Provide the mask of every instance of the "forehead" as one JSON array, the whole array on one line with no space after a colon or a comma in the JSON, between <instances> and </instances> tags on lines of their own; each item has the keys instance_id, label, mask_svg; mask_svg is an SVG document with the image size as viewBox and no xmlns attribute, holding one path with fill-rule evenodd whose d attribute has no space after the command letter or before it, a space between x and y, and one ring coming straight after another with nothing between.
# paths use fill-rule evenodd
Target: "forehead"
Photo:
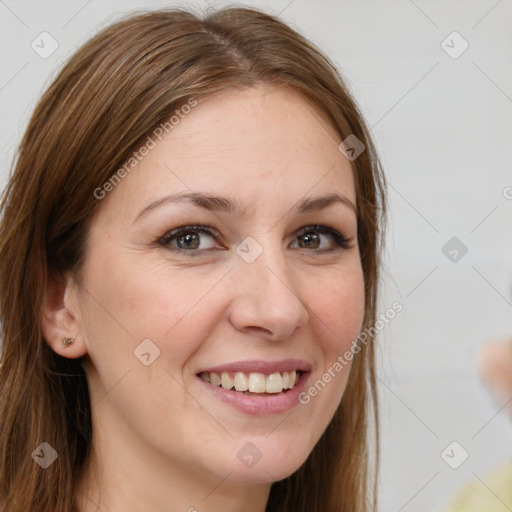
<instances>
[{"instance_id":1,"label":"forehead","mask_svg":"<svg viewBox=\"0 0 512 512\"><path fill-rule=\"evenodd\" d=\"M187 113L182 115L170 131L161 138L108 198L124 210L127 216L133 216L130 211L150 199L156 199L165 193L201 191L238 197L242 204L256 208L258 204L274 200L281 203L296 202L305 195L324 194L330 192L340 192L356 203L351 164L338 149L341 138L319 110L292 88L263 85L245 90L230 90L202 100Z\"/></svg>"}]
</instances>

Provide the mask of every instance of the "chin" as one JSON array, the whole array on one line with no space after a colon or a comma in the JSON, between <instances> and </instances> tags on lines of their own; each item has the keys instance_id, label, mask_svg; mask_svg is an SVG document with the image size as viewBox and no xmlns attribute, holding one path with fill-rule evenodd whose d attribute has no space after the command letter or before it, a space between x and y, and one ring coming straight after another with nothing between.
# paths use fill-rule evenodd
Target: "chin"
<instances>
[{"instance_id":1,"label":"chin","mask_svg":"<svg viewBox=\"0 0 512 512\"><path fill-rule=\"evenodd\" d=\"M270 461L266 465L260 460L256 465L251 468L238 468L232 471L228 478L230 480L235 482L253 484L270 484L285 479L297 471L302 464L279 464Z\"/></svg>"},{"instance_id":2,"label":"chin","mask_svg":"<svg viewBox=\"0 0 512 512\"><path fill-rule=\"evenodd\" d=\"M226 474L230 472L229 480L248 483L272 483L286 478L298 470L306 461L311 451L304 441L302 448L299 441L291 439L284 441L281 436L277 436L272 440L268 438L256 436L252 438L246 438L241 448L237 446L235 459L226 460Z\"/></svg>"}]
</instances>

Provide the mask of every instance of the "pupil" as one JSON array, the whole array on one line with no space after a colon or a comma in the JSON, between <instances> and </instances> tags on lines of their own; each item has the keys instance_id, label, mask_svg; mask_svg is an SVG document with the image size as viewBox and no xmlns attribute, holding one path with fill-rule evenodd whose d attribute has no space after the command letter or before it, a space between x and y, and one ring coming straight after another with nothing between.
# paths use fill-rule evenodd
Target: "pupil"
<instances>
[{"instance_id":1,"label":"pupil","mask_svg":"<svg viewBox=\"0 0 512 512\"><path fill-rule=\"evenodd\" d=\"M304 243L304 246L309 247L313 246L318 247L319 238L318 234L305 234L302 239Z\"/></svg>"},{"instance_id":2,"label":"pupil","mask_svg":"<svg viewBox=\"0 0 512 512\"><path fill-rule=\"evenodd\" d=\"M178 239L178 245L182 248L190 248L195 249L197 248L199 244L198 243L197 234L189 234L191 233L180 236ZM179 241L184 241L185 243L185 247L182 247L182 245Z\"/></svg>"}]
</instances>

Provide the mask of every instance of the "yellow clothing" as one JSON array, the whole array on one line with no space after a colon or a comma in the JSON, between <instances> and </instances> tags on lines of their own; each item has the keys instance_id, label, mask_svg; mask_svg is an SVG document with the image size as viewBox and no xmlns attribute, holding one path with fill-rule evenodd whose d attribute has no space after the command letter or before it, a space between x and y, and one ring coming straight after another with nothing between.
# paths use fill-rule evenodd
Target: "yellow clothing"
<instances>
[{"instance_id":1,"label":"yellow clothing","mask_svg":"<svg viewBox=\"0 0 512 512\"><path fill-rule=\"evenodd\" d=\"M509 461L487 474L469 483L457 492L449 507L445 512L510 512L512 509L512 461Z\"/></svg>"}]
</instances>

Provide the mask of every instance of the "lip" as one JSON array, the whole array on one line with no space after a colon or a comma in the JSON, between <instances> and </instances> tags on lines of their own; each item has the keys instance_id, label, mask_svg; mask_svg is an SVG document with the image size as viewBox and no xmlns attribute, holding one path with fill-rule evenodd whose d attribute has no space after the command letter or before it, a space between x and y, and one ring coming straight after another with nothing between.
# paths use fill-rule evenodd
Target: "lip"
<instances>
[{"instance_id":1,"label":"lip","mask_svg":"<svg viewBox=\"0 0 512 512\"><path fill-rule=\"evenodd\" d=\"M208 393L225 404L231 406L237 410L253 416L261 416L279 414L289 411L301 403L299 401L299 395L304 391L307 382L311 373L308 371L301 373L297 382L293 388L277 394L250 396L234 390L226 390L220 386L214 386L197 375L197 378Z\"/></svg>"},{"instance_id":2,"label":"lip","mask_svg":"<svg viewBox=\"0 0 512 512\"><path fill-rule=\"evenodd\" d=\"M198 375L202 372L214 372L218 373L227 372L237 372L252 373L256 372L260 373L269 374L277 372L283 372L287 371L300 370L305 373L309 373L311 370L311 366L307 361L296 359L284 359L286 360L274 361L269 361L257 360L233 362L200 370L197 374Z\"/></svg>"}]
</instances>

